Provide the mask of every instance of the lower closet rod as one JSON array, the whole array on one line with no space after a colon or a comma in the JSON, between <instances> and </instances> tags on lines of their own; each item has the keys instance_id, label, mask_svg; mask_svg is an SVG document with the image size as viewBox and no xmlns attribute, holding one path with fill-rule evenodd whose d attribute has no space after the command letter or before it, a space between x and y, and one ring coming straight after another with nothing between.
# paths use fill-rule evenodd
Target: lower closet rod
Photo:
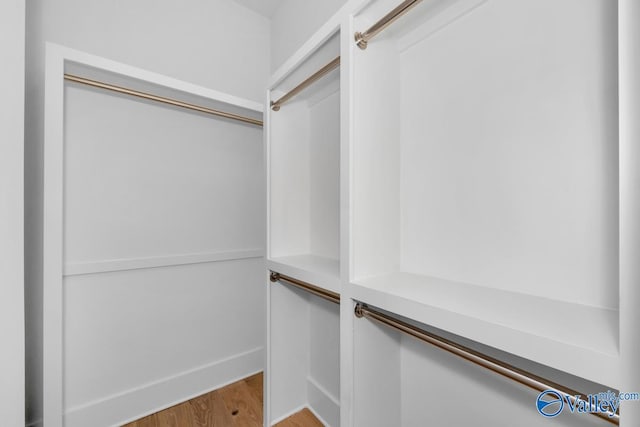
<instances>
[{"instance_id":1,"label":"lower closet rod","mask_svg":"<svg viewBox=\"0 0 640 427\"><path fill-rule=\"evenodd\" d=\"M334 292L326 290L306 282L301 281L297 279L281 274L277 272L271 271L270 277L270 281L273 282L283 281L313 294L327 300L340 305L340 295Z\"/></svg>"},{"instance_id":2,"label":"lower closet rod","mask_svg":"<svg viewBox=\"0 0 640 427\"><path fill-rule=\"evenodd\" d=\"M377 321L439 348L526 386L540 392L551 390L567 395L574 405L578 400L586 400L585 395L556 383L516 367L432 333L421 329L358 302L355 307L355 316L359 318L366 317ZM610 412L603 413L597 412L590 412L591 414L601 418L615 425L619 425L619 414ZM581 397L576 398L577 394Z\"/></svg>"}]
</instances>

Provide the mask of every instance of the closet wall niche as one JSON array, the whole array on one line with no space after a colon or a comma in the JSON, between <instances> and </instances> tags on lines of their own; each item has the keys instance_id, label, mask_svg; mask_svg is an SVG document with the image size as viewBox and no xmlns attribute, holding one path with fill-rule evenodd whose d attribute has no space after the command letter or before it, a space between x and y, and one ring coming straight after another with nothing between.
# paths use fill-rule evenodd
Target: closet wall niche
<instances>
[{"instance_id":1,"label":"closet wall niche","mask_svg":"<svg viewBox=\"0 0 640 427\"><path fill-rule=\"evenodd\" d=\"M339 33L334 33L313 48L306 58L287 72L270 90L267 138L268 226L268 247L267 268L273 272L269 283L268 302L267 365L266 372L265 425L271 425L306 407L327 425L338 426L340 421L340 321L339 304L340 282L340 75L339 63L340 47ZM280 99L320 70L327 72L287 101L279 103ZM309 284L332 296L330 301L293 285L291 280Z\"/></svg>"},{"instance_id":2,"label":"closet wall niche","mask_svg":"<svg viewBox=\"0 0 640 427\"><path fill-rule=\"evenodd\" d=\"M503 377L491 371L408 335L367 319L355 319L354 324L354 348L353 377L354 391L353 414L354 426L384 427L389 426L485 426L508 427L515 425L531 427L544 427L551 424L558 427L602 427L614 425L605 419L586 414L573 414L567 409L552 421L540 415L534 406L539 392ZM537 364L419 323L408 321L418 327L501 360L584 393L598 393L609 388Z\"/></svg>"},{"instance_id":3,"label":"closet wall niche","mask_svg":"<svg viewBox=\"0 0 640 427\"><path fill-rule=\"evenodd\" d=\"M120 425L263 370L264 340L261 325L264 319L264 236L262 116L262 104L55 44L47 44L44 161L43 299L43 423L48 426L97 426ZM239 306L248 311L238 318Z\"/></svg>"},{"instance_id":4,"label":"closet wall niche","mask_svg":"<svg viewBox=\"0 0 640 427\"><path fill-rule=\"evenodd\" d=\"M282 105L278 111L270 110L269 135L269 258L270 264L298 276L301 270L317 276L305 278L317 284L338 292L339 286L339 231L340 123L339 66ZM271 90L270 99L275 102L285 94L339 56L339 38L337 34L327 41L302 64Z\"/></svg>"},{"instance_id":5,"label":"closet wall niche","mask_svg":"<svg viewBox=\"0 0 640 427\"><path fill-rule=\"evenodd\" d=\"M609 368L616 364L618 351L618 175L617 5L606 0L580 1L434 0L421 2L360 49L352 42L353 67L352 216L352 269L349 274L353 298L570 373L615 387L620 381L618 372ZM351 32L364 31L400 2L379 0L354 17Z\"/></svg>"}]
</instances>

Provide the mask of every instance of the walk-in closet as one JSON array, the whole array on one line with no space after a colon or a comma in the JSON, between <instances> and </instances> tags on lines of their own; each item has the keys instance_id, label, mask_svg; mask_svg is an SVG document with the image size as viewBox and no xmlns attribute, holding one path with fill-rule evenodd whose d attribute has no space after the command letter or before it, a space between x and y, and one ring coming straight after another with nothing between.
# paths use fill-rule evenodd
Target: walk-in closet
<instances>
[{"instance_id":1,"label":"walk-in closet","mask_svg":"<svg viewBox=\"0 0 640 427\"><path fill-rule=\"evenodd\" d=\"M640 423L640 195L640 2L636 0L231 0L187 1L9 0L0 7L0 44L6 59L2 77L2 128L8 132L0 148L0 341L0 417L8 427L365 427L480 426L637 427Z\"/></svg>"}]
</instances>

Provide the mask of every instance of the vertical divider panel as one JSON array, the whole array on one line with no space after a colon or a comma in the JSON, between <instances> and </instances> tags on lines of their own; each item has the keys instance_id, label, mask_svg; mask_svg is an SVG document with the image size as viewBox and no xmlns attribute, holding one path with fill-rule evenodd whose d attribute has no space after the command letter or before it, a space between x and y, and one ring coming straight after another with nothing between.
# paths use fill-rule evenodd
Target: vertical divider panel
<instances>
[{"instance_id":1,"label":"vertical divider panel","mask_svg":"<svg viewBox=\"0 0 640 427\"><path fill-rule=\"evenodd\" d=\"M340 273L342 288L340 311L340 422L342 426L354 426L353 406L354 402L354 318L353 314L354 304L350 296L350 281L353 269L353 217L352 213L353 147L353 100L354 96L353 41L353 15L346 15L342 20L340 40L341 52L341 70L340 83L342 91L340 103L341 119L340 178L340 247L341 269Z\"/></svg>"},{"instance_id":2,"label":"vertical divider panel","mask_svg":"<svg viewBox=\"0 0 640 427\"><path fill-rule=\"evenodd\" d=\"M403 425L402 402L402 358L401 333L361 318L354 324L354 400L353 404L354 416L354 426L373 426L378 427Z\"/></svg>"},{"instance_id":3,"label":"vertical divider panel","mask_svg":"<svg viewBox=\"0 0 640 427\"><path fill-rule=\"evenodd\" d=\"M271 285L270 298L270 308L272 312L270 345L271 361L270 369L271 405L272 423L282 419L306 405L307 374L309 370L309 298L303 291L291 288L278 283Z\"/></svg>"},{"instance_id":4,"label":"vertical divider panel","mask_svg":"<svg viewBox=\"0 0 640 427\"><path fill-rule=\"evenodd\" d=\"M619 72L620 114L620 236L620 340L621 366L624 373L623 382L624 391L640 391L640 369L637 364L640 357L640 335L637 328L640 323L640 261L640 199L638 191L640 187L640 121L638 117L640 113L640 30L638 24L640 17L640 2L632 0L619 0L618 5L619 44L620 68ZM640 402L632 401L622 403L622 412L621 427L631 427L640 424Z\"/></svg>"},{"instance_id":5,"label":"vertical divider panel","mask_svg":"<svg viewBox=\"0 0 640 427\"><path fill-rule=\"evenodd\" d=\"M63 271L63 196L64 146L63 142L64 134L63 126L64 120L64 55L58 46L48 44L46 55L45 94L44 190L43 273L43 422L49 427L61 427L63 423L63 294L62 289Z\"/></svg>"}]
</instances>

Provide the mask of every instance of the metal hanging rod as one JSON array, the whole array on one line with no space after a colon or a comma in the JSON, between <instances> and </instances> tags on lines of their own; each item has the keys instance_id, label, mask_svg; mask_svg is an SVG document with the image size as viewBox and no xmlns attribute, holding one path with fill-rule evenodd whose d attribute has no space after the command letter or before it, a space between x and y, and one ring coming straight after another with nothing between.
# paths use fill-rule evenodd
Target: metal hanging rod
<instances>
[{"instance_id":1,"label":"metal hanging rod","mask_svg":"<svg viewBox=\"0 0 640 427\"><path fill-rule=\"evenodd\" d=\"M64 79L70 81L124 94L171 105L213 115L243 122L259 126L263 126L263 122L260 120L218 110L200 106L193 104L147 93L93 80L69 74L64 74Z\"/></svg>"},{"instance_id":2,"label":"metal hanging rod","mask_svg":"<svg viewBox=\"0 0 640 427\"><path fill-rule=\"evenodd\" d=\"M302 82L290 91L276 101L271 103L271 108L275 111L279 111L281 106L306 88L336 68L340 65L340 56L338 56L315 73Z\"/></svg>"},{"instance_id":3,"label":"metal hanging rod","mask_svg":"<svg viewBox=\"0 0 640 427\"><path fill-rule=\"evenodd\" d=\"M422 1L420 0L406 0L384 16L368 29L363 32L356 32L354 36L355 37L355 41L358 47L363 50L367 48L368 42L379 33L406 13L416 5Z\"/></svg>"},{"instance_id":4,"label":"metal hanging rod","mask_svg":"<svg viewBox=\"0 0 640 427\"><path fill-rule=\"evenodd\" d=\"M285 275L283 275L277 272L271 271L270 278L270 282L276 282L280 281L285 282L311 293L322 298L337 304L340 304L340 295L336 293L299 280Z\"/></svg>"},{"instance_id":5,"label":"metal hanging rod","mask_svg":"<svg viewBox=\"0 0 640 427\"><path fill-rule=\"evenodd\" d=\"M579 400L587 401L585 394L576 391L494 358L412 325L369 307L362 303L358 302L355 307L355 316L359 318L369 318L412 336L420 340L433 345L441 349L517 382L539 392L547 390L553 390L566 395L574 404ZM615 425L619 425L619 413L606 412L606 413L592 412L590 413ZM576 399L577 394L581 397Z\"/></svg>"}]
</instances>

